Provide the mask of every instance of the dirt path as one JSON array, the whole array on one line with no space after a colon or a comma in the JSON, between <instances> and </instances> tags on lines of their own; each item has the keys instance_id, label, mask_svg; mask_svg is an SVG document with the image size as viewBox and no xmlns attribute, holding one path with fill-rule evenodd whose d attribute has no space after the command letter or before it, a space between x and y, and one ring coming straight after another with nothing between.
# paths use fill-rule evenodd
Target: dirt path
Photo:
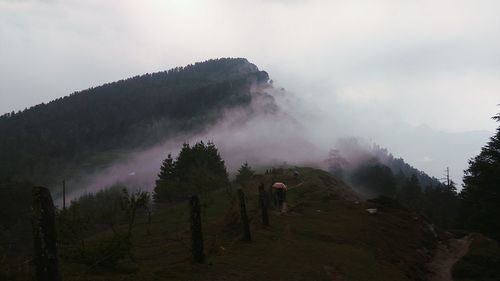
<instances>
[{"instance_id":1,"label":"dirt path","mask_svg":"<svg viewBox=\"0 0 500 281\"><path fill-rule=\"evenodd\" d=\"M453 281L452 275L451 271L454 264L462 258L468 251L470 243L470 239L467 237L460 239L450 239L448 245L440 243L434 257L429 265L430 275L428 281Z\"/></svg>"}]
</instances>

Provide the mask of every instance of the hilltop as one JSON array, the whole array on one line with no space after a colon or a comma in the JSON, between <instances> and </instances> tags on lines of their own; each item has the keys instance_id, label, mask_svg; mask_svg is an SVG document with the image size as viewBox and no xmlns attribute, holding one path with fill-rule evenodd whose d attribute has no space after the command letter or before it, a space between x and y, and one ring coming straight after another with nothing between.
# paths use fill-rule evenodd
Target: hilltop
<instances>
[{"instance_id":1,"label":"hilltop","mask_svg":"<svg viewBox=\"0 0 500 281\"><path fill-rule=\"evenodd\" d=\"M440 233L420 213L441 227L454 228L457 195L453 185L445 186L379 146L363 147L354 139L347 139L348 147L338 147L329 154L314 147L305 136L299 136L302 124L280 108L274 99L285 92L274 88L267 73L244 59L218 59L172 69L168 71L138 76L78 92L66 97L19 112L5 115L0 118L0 161L0 188L3 217L0 250L5 258L0 265L0 272L9 274L9 267L29 264L32 249L30 224L33 183L49 186L56 201L62 274L66 280L374 280L425 280L436 244L444 257L453 252L439 243ZM150 207L150 222L143 210L131 237L121 237L127 227L122 188L127 196L137 188L152 192L160 161L183 141L186 149L189 135L193 139L215 137L224 151L225 160L220 159L225 183L214 181L216 177L198 157L190 158L197 169L179 170L173 181L162 183L168 193L181 191L173 202L156 200ZM191 262L187 203L182 201L193 190L209 196L203 199L203 222L207 263L198 266ZM272 211L270 228L259 224L257 188L261 182L268 188L275 180L285 181L290 188L288 195L289 212L283 215ZM260 169L289 160L296 165L327 166L330 173L312 168L299 168L300 177L294 177L291 169L280 169L278 174L262 173L245 182L229 182L227 164L231 160L231 169L247 160ZM241 226L235 188L242 188L247 195L253 242L245 244L241 239ZM79 191L67 212L61 209L60 189L55 190L62 178L69 187L66 192ZM386 195L370 202L361 199ZM376 216L366 212L371 208L377 209ZM212 140L207 141L219 157ZM157 197L159 188L147 196ZM456 260L450 258L446 266L452 266Z\"/></svg>"},{"instance_id":2,"label":"hilltop","mask_svg":"<svg viewBox=\"0 0 500 281\"><path fill-rule=\"evenodd\" d=\"M115 150L149 146L165 139L174 137L182 133L192 133L202 129L218 120L226 109L248 106L260 86L266 87L269 77L265 71L261 71L253 64L242 58L222 58L171 69L167 71L141 75L77 92L65 97L47 103L43 103L22 111L9 113L0 117L0 181L8 180L28 180L43 184L51 184L85 167L94 167L108 163L120 156L112 154Z\"/></svg>"},{"instance_id":3,"label":"hilltop","mask_svg":"<svg viewBox=\"0 0 500 281\"><path fill-rule=\"evenodd\" d=\"M288 212L281 215L275 211L271 212L269 228L261 225L257 201L257 187L260 181L268 185L274 180L272 175L257 175L243 185L247 198L247 207L251 222L252 242L243 242L237 202L228 198L224 191L216 191L204 214L203 225L207 263L200 266L191 262L189 244L188 208L187 203L170 206L157 206L149 226L144 218L133 231L133 239L135 263L123 259L115 270L108 270L97 267L90 269L77 263L62 261L63 280L386 280L425 280L427 263L438 240L432 228L423 218L413 214L393 202L363 202L347 185L324 171L308 168L299 168L300 177L295 178L289 169L273 177L288 184ZM110 232L94 234L94 242L109 236ZM377 208L379 212L375 215L368 214L366 208Z\"/></svg>"}]
</instances>

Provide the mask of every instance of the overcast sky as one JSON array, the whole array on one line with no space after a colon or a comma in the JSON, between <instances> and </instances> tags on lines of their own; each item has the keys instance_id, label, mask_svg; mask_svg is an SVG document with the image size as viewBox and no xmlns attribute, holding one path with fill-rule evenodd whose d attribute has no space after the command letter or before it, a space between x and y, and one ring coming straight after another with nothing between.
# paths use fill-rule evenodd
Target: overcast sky
<instances>
[{"instance_id":1,"label":"overcast sky","mask_svg":"<svg viewBox=\"0 0 500 281\"><path fill-rule=\"evenodd\" d=\"M263 0L245 1L231 0L209 1L181 0L136 1L70 0L0 0L0 112L4 113L70 94L74 91L138 74L163 70L197 61L220 57L245 57L266 71L282 86L309 100L331 101L358 108L369 108L372 113L416 125L424 124L439 130L458 131L487 129L493 131L496 126L489 118L500 110L496 105L500 102L500 0L421 0L417 1L381 0L295 1Z\"/></svg>"},{"instance_id":2,"label":"overcast sky","mask_svg":"<svg viewBox=\"0 0 500 281\"><path fill-rule=\"evenodd\" d=\"M337 137L352 134L376 141L411 163L435 176L440 176L445 166L452 166L455 180L459 181L468 159L476 154L487 139L488 133L479 135L435 135L437 131L456 133L475 130L486 130L493 132L497 125L489 118L500 111L500 61L500 1L496 0L350 0L312 1L260 0L247 1L231 0L200 1L190 0L133 1L75 0L0 0L0 113L9 112L67 95L75 91L140 74L159 71L217 57L245 57L262 69L267 71L280 87L285 87L296 99L290 103L290 112L304 119L310 118L313 133L328 145L332 140L324 136L337 133ZM461 138L453 147L448 143L456 138Z\"/></svg>"}]
</instances>

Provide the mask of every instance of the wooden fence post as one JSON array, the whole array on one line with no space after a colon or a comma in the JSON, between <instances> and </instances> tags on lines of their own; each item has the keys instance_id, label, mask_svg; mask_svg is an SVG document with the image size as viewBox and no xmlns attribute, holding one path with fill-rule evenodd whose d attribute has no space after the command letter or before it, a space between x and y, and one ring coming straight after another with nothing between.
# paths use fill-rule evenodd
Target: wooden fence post
<instances>
[{"instance_id":1,"label":"wooden fence post","mask_svg":"<svg viewBox=\"0 0 500 281\"><path fill-rule=\"evenodd\" d=\"M269 226L269 222L268 209L267 210L268 205L267 198L264 188L264 184L262 182L259 186L259 201L261 210L262 220L263 225L268 226Z\"/></svg>"},{"instance_id":2,"label":"wooden fence post","mask_svg":"<svg viewBox=\"0 0 500 281\"><path fill-rule=\"evenodd\" d=\"M241 189L238 190L240 205L240 211L241 219L243 226L244 241L251 241L251 236L250 231L249 222L246 210L245 197L245 195Z\"/></svg>"},{"instance_id":3,"label":"wooden fence post","mask_svg":"<svg viewBox=\"0 0 500 281\"><path fill-rule=\"evenodd\" d=\"M66 208L66 187L65 180L62 181L63 195L63 210L67 209Z\"/></svg>"},{"instance_id":4,"label":"wooden fence post","mask_svg":"<svg viewBox=\"0 0 500 281\"><path fill-rule=\"evenodd\" d=\"M34 257L33 261L35 266L35 281L57 281L61 280L59 275L57 249L56 242L57 242L55 222L55 209L49 190L43 187L38 186L32 188L32 195L33 199L32 206L32 221L34 245Z\"/></svg>"},{"instance_id":5,"label":"wooden fence post","mask_svg":"<svg viewBox=\"0 0 500 281\"><path fill-rule=\"evenodd\" d=\"M191 228L192 250L192 256L194 261L198 263L205 263L204 247L203 242L202 227L200 209L200 204L198 196L194 195L190 199L190 214Z\"/></svg>"}]
</instances>

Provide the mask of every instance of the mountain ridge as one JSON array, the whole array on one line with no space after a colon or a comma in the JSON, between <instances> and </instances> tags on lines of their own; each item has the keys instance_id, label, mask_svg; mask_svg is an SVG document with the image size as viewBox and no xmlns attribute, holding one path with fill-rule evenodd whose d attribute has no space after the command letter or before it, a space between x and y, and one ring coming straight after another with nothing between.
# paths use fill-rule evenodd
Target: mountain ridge
<instances>
[{"instance_id":1,"label":"mountain ridge","mask_svg":"<svg viewBox=\"0 0 500 281\"><path fill-rule=\"evenodd\" d=\"M21 178L35 174L42 176L35 179L46 183L51 181L52 172L47 169L47 162L63 167L69 162L79 161L87 156L119 146L123 146L124 140L130 142L125 146L132 147L153 143L161 139L179 132L195 130L208 124L219 118L222 109L248 104L252 98L251 89L253 84L266 84L269 78L268 74L242 58L225 58L211 60L156 73L140 75L76 92L68 96L34 106L21 112L12 114L4 114L0 119L0 151L3 156L0 162L0 178ZM129 137L134 134L149 137L136 139ZM156 130L157 136L147 133Z\"/></svg>"}]
</instances>

